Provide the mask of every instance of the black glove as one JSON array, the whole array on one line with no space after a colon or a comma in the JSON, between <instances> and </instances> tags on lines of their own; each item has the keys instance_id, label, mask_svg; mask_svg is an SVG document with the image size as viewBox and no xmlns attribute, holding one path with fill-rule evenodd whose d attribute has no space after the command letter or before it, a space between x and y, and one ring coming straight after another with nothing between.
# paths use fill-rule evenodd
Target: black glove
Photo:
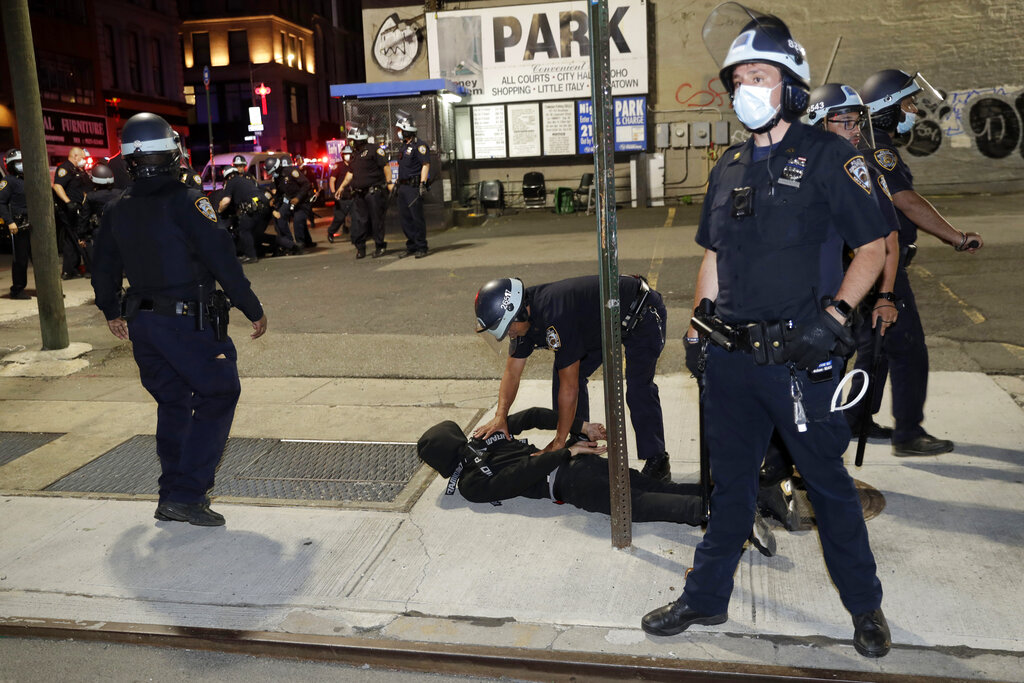
<instances>
[{"instance_id":1,"label":"black glove","mask_svg":"<svg viewBox=\"0 0 1024 683\"><path fill-rule=\"evenodd\" d=\"M684 338L685 362L685 366L695 378L699 378L702 374L699 364L702 344L701 341L691 342Z\"/></svg>"},{"instance_id":2,"label":"black glove","mask_svg":"<svg viewBox=\"0 0 1024 683\"><path fill-rule=\"evenodd\" d=\"M798 369L809 370L828 360L832 354L845 355L856 345L851 330L837 321L832 315L823 310L815 321L802 325L796 329L796 336L785 345L785 359L794 363Z\"/></svg>"},{"instance_id":3,"label":"black glove","mask_svg":"<svg viewBox=\"0 0 1024 683\"><path fill-rule=\"evenodd\" d=\"M426 183L420 183L418 190L419 190L419 195L421 198L425 197L428 191L428 189Z\"/></svg>"}]
</instances>

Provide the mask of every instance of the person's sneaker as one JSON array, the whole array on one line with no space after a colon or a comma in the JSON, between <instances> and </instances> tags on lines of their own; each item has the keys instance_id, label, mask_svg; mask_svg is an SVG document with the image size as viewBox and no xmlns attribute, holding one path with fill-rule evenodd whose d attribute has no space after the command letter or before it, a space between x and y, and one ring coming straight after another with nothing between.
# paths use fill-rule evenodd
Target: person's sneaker
<instances>
[{"instance_id":1,"label":"person's sneaker","mask_svg":"<svg viewBox=\"0 0 1024 683\"><path fill-rule=\"evenodd\" d=\"M641 472L642 475L661 481L666 482L671 481L670 461L666 453L661 455L646 459L644 466Z\"/></svg>"},{"instance_id":2,"label":"person's sneaker","mask_svg":"<svg viewBox=\"0 0 1024 683\"><path fill-rule=\"evenodd\" d=\"M771 557L775 555L777 549L777 545L775 537L768 525L759 513L755 512L754 522L751 533L748 540L761 554L767 557Z\"/></svg>"},{"instance_id":3,"label":"person's sneaker","mask_svg":"<svg viewBox=\"0 0 1024 683\"><path fill-rule=\"evenodd\" d=\"M881 607L873 611L852 616L855 629L853 643L857 652L866 657L876 658L885 656L891 648L891 638L889 628Z\"/></svg>"},{"instance_id":4,"label":"person's sneaker","mask_svg":"<svg viewBox=\"0 0 1024 683\"><path fill-rule=\"evenodd\" d=\"M927 434L923 434L907 442L893 443L893 454L898 457L931 456L937 455L949 452L954 449L954 443L949 440L939 439Z\"/></svg>"},{"instance_id":5,"label":"person's sneaker","mask_svg":"<svg viewBox=\"0 0 1024 683\"><path fill-rule=\"evenodd\" d=\"M774 518L778 521L789 531L794 531L800 529L800 516L793 493L792 478L787 478L778 483L760 488L757 497L757 509L760 514Z\"/></svg>"},{"instance_id":6,"label":"person's sneaker","mask_svg":"<svg viewBox=\"0 0 1024 683\"><path fill-rule=\"evenodd\" d=\"M372 254L372 258L378 258L384 256L387 252L386 247L378 247Z\"/></svg>"},{"instance_id":7,"label":"person's sneaker","mask_svg":"<svg viewBox=\"0 0 1024 683\"><path fill-rule=\"evenodd\" d=\"M399 259L403 259L408 257L413 256L417 253L416 252L411 250L407 250L405 251L400 253L398 256Z\"/></svg>"},{"instance_id":8,"label":"person's sneaker","mask_svg":"<svg viewBox=\"0 0 1024 683\"><path fill-rule=\"evenodd\" d=\"M161 502L157 506L154 516L158 521L177 521L199 526L221 526L225 524L225 518L217 512L211 510L207 502L197 503Z\"/></svg>"},{"instance_id":9,"label":"person's sneaker","mask_svg":"<svg viewBox=\"0 0 1024 683\"><path fill-rule=\"evenodd\" d=\"M11 292L10 297L11 299L20 300L27 300L31 298L29 294L27 294L24 290L20 290L17 292Z\"/></svg>"},{"instance_id":10,"label":"person's sneaker","mask_svg":"<svg viewBox=\"0 0 1024 683\"><path fill-rule=\"evenodd\" d=\"M881 426L872 420L868 428L867 436L869 439L890 441L894 430L890 427ZM859 439L860 433L860 427L854 424L851 428L851 440Z\"/></svg>"},{"instance_id":11,"label":"person's sneaker","mask_svg":"<svg viewBox=\"0 0 1024 683\"><path fill-rule=\"evenodd\" d=\"M728 617L727 613L715 615L707 615L701 614L688 607L682 597L676 601L650 612L643 617L641 623L643 631L651 635L668 636L677 634L696 624L705 625L715 625L724 623Z\"/></svg>"},{"instance_id":12,"label":"person's sneaker","mask_svg":"<svg viewBox=\"0 0 1024 683\"><path fill-rule=\"evenodd\" d=\"M423 250L417 251L415 254L415 259L419 259L423 258L429 255L429 251L425 249Z\"/></svg>"}]
</instances>

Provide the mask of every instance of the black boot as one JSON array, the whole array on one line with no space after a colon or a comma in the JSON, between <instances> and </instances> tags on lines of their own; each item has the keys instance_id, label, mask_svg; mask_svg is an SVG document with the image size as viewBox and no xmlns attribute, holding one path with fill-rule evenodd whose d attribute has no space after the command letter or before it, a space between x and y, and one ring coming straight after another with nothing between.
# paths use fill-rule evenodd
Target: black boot
<instances>
[{"instance_id":1,"label":"black boot","mask_svg":"<svg viewBox=\"0 0 1024 683\"><path fill-rule=\"evenodd\" d=\"M676 601L648 613L642 619L642 630L649 634L663 636L675 635L696 624L705 625L715 625L723 623L727 620L727 613L715 615L707 615L701 614L688 607L682 597Z\"/></svg>"},{"instance_id":2,"label":"black boot","mask_svg":"<svg viewBox=\"0 0 1024 683\"><path fill-rule=\"evenodd\" d=\"M647 459L640 474L664 482L671 482L671 477L670 464L667 452Z\"/></svg>"},{"instance_id":3,"label":"black boot","mask_svg":"<svg viewBox=\"0 0 1024 683\"><path fill-rule=\"evenodd\" d=\"M211 510L208 502L196 503L163 502L158 505L154 517L159 521L178 521L200 526L221 526L225 524L225 518L217 512Z\"/></svg>"},{"instance_id":4,"label":"black boot","mask_svg":"<svg viewBox=\"0 0 1024 683\"><path fill-rule=\"evenodd\" d=\"M876 658L885 656L889 652L891 645L890 631L881 607L872 611L853 616L853 622L855 627L854 640L854 646L858 653L866 657Z\"/></svg>"}]
</instances>

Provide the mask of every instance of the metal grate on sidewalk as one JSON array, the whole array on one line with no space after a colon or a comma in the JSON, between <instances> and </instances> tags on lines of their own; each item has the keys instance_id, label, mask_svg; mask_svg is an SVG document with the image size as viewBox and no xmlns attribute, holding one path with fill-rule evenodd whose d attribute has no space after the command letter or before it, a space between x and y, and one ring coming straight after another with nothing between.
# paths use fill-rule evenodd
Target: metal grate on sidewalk
<instances>
[{"instance_id":1,"label":"metal grate on sidewalk","mask_svg":"<svg viewBox=\"0 0 1024 683\"><path fill-rule=\"evenodd\" d=\"M64 433L33 433L11 432L0 432L0 466L7 464L19 457L28 453L62 436Z\"/></svg>"},{"instance_id":2,"label":"metal grate on sidewalk","mask_svg":"<svg viewBox=\"0 0 1024 683\"><path fill-rule=\"evenodd\" d=\"M415 476L422 466L413 443L364 442L285 441L266 439L230 438L227 443L211 495L338 506L408 509L422 491ZM155 436L138 435L112 449L81 468L48 486L46 491L131 495L156 495L160 472Z\"/></svg>"}]
</instances>

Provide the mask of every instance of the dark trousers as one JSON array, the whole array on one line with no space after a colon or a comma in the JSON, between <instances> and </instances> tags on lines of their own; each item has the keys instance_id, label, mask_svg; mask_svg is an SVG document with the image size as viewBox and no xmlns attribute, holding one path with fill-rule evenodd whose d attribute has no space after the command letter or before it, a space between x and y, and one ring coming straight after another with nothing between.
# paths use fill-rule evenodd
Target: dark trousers
<instances>
[{"instance_id":1,"label":"dark trousers","mask_svg":"<svg viewBox=\"0 0 1024 683\"><path fill-rule=\"evenodd\" d=\"M78 265L83 264L81 247L78 243L78 237L81 231L81 219L65 207L57 211L56 220L62 256L62 274L78 274Z\"/></svg>"},{"instance_id":2,"label":"dark trousers","mask_svg":"<svg viewBox=\"0 0 1024 683\"><path fill-rule=\"evenodd\" d=\"M204 501L214 482L215 471L223 453L240 393L236 351L231 339L218 343L209 324L202 332L195 329L195 318L188 316L168 316L142 311L129 322L129 333L142 384L158 403L156 439L162 474L159 479L159 501L191 503Z\"/></svg>"},{"instance_id":3,"label":"dark trousers","mask_svg":"<svg viewBox=\"0 0 1024 683\"><path fill-rule=\"evenodd\" d=\"M714 483L710 503L710 519L704 537L694 552L693 569L687 576L683 594L688 606L707 615L726 613L733 588L733 577L754 520L760 469L773 429L777 430L802 477L815 512L825 563L846 609L855 614L873 610L881 605L882 593L857 490L841 459L849 443L850 431L843 414L830 412L831 396L839 381L838 372L831 382L811 383L804 372L797 371L808 421L807 432L799 433L794 423L789 368L781 365L756 366L751 355L739 351L731 353L710 345L704 388L705 433Z\"/></svg>"},{"instance_id":4,"label":"dark trousers","mask_svg":"<svg viewBox=\"0 0 1024 683\"><path fill-rule=\"evenodd\" d=\"M387 197L385 191L367 191L364 196L356 196L353 200L351 234L351 241L359 249L364 249L368 238L372 236L376 248L381 249L386 246L385 237L385 216Z\"/></svg>"},{"instance_id":5,"label":"dark trousers","mask_svg":"<svg viewBox=\"0 0 1024 683\"><path fill-rule=\"evenodd\" d=\"M666 521L698 526L702 520L701 511L700 488L699 484L690 484L663 482L644 476L635 469L629 469L632 521L637 522ZM571 459L567 464L560 467L555 480L554 490L558 499L587 511L610 514L610 493L608 460L594 454L582 454Z\"/></svg>"},{"instance_id":6,"label":"dark trousers","mask_svg":"<svg viewBox=\"0 0 1024 683\"><path fill-rule=\"evenodd\" d=\"M292 215L292 207L285 203L278 210L279 217L274 219L277 236L277 246L283 249L292 249L296 244L296 240L293 239L289 225Z\"/></svg>"},{"instance_id":7,"label":"dark trousers","mask_svg":"<svg viewBox=\"0 0 1024 683\"><path fill-rule=\"evenodd\" d=\"M19 293L27 287L27 270L31 255L31 247L30 232L26 230L19 230L17 234L10 237L12 245L12 284L10 291L12 295Z\"/></svg>"},{"instance_id":8,"label":"dark trousers","mask_svg":"<svg viewBox=\"0 0 1024 683\"><path fill-rule=\"evenodd\" d=\"M255 214L240 213L238 216L237 228L238 244L241 251L245 256L256 259L258 257L255 245L255 241L257 237L257 230L261 233L265 230L266 224ZM262 223L263 229L259 230Z\"/></svg>"},{"instance_id":9,"label":"dark trousers","mask_svg":"<svg viewBox=\"0 0 1024 683\"><path fill-rule=\"evenodd\" d=\"M311 245L312 241L310 229L314 222L312 207L307 204L299 204L294 207L292 214L292 222L295 241L306 246Z\"/></svg>"},{"instance_id":10,"label":"dark trousers","mask_svg":"<svg viewBox=\"0 0 1024 683\"><path fill-rule=\"evenodd\" d=\"M883 339L882 358L878 373L879 385L871 412L878 413L887 373L891 379L892 409L894 421L893 443L909 441L925 433L922 426L928 381L929 361L923 328L906 269L899 268L894 285L894 294L902 302L896 323L887 330ZM873 332L869 312L855 331L857 350L855 367L870 373L873 350ZM847 411L847 418L852 428L857 429L867 401L866 397L862 403ZM851 392L859 392L862 383L859 375L851 381Z\"/></svg>"},{"instance_id":11,"label":"dark trousers","mask_svg":"<svg viewBox=\"0 0 1024 683\"><path fill-rule=\"evenodd\" d=\"M328 229L328 234L333 235L344 231L345 225L345 220L352 212L353 204L353 200L349 199L335 199L334 212L332 223Z\"/></svg>"},{"instance_id":12,"label":"dark trousers","mask_svg":"<svg viewBox=\"0 0 1024 683\"><path fill-rule=\"evenodd\" d=\"M624 337L625 363L626 401L636 437L638 458L644 460L666 453L663 417L658 386L654 381L656 366L665 343L667 313L660 294L652 290L649 298L650 306L643 318L631 332ZM579 382L576 417L584 421L590 421L588 378L602 365L603 357L601 350L586 354L580 361ZM556 412L559 383L557 370L553 370L552 392L553 408Z\"/></svg>"},{"instance_id":13,"label":"dark trousers","mask_svg":"<svg viewBox=\"0 0 1024 683\"><path fill-rule=\"evenodd\" d=\"M403 231L406 237L406 251L427 251L426 226L423 207L423 202L416 185L399 185L397 200L399 211L399 215Z\"/></svg>"}]
</instances>

